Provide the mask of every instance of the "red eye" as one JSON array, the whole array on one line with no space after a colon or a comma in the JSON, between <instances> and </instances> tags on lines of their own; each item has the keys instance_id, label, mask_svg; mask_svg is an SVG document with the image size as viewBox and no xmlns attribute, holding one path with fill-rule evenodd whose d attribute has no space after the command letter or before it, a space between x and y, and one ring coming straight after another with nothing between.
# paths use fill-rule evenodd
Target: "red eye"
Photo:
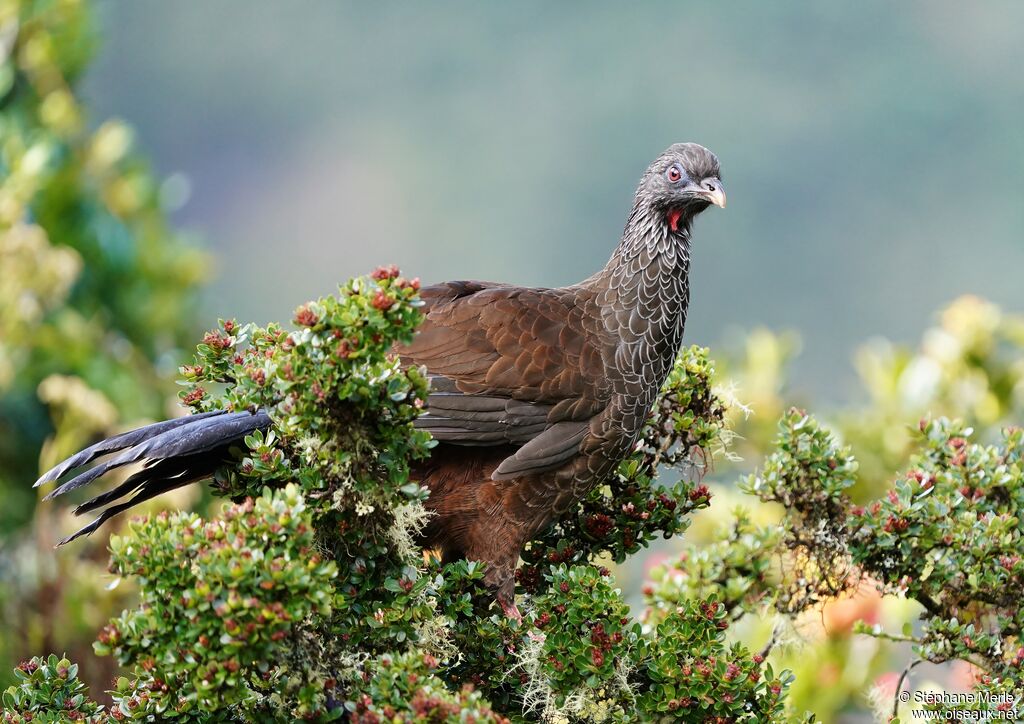
<instances>
[{"instance_id":1,"label":"red eye","mask_svg":"<svg viewBox=\"0 0 1024 724\"><path fill-rule=\"evenodd\" d=\"M667 170L666 174L667 178L670 182L675 183L679 181L682 177L682 173L678 166L674 165Z\"/></svg>"}]
</instances>

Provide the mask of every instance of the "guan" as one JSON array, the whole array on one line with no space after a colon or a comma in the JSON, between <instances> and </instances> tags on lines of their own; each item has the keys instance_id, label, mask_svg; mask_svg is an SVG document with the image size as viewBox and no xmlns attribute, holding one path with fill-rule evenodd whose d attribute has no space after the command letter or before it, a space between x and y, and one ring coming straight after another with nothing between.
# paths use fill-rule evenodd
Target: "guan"
<instances>
[{"instance_id":1,"label":"guan","mask_svg":"<svg viewBox=\"0 0 1024 724\"><path fill-rule=\"evenodd\" d=\"M639 184L619 245L603 269L577 284L560 288L529 288L474 281L455 281L423 288L424 317L411 344L395 348L404 364L424 367L431 385L425 413L416 422L438 441L428 460L414 464L411 475L430 490L427 507L433 514L423 533L423 545L440 551L444 562L464 558L486 562L485 581L508 616L519 617L514 601L515 571L523 545L570 510L597 482L611 473L633 448L680 347L688 308L691 229L695 217L711 205L726 206L718 159L700 144L673 144L648 167ZM211 477L215 470L231 460L229 449L257 429L269 428L272 420L265 410L250 412L209 412L157 423L104 440L67 459L44 474L35 485L51 482L105 454L120 453L57 487L48 498L76 489L125 464L142 461L146 466L117 487L77 507L76 514L96 509L134 493L132 498L105 508L98 518L61 543L92 532L113 515L168 490Z\"/></svg>"}]
</instances>

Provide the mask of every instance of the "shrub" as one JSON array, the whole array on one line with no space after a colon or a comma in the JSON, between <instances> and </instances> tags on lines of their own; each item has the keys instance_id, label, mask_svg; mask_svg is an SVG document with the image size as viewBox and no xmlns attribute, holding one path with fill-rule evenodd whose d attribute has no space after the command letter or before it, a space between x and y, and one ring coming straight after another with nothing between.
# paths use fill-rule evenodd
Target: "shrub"
<instances>
[{"instance_id":1,"label":"shrub","mask_svg":"<svg viewBox=\"0 0 1024 724\"><path fill-rule=\"evenodd\" d=\"M425 490L409 478L410 460L428 454L432 441L412 425L425 400L426 382L418 369L403 370L389 352L394 342L409 339L418 320L417 284L386 267L298 310L293 331L224 321L199 344L195 363L184 367L182 399L196 410L264 408L273 421L270 431L251 435L215 478L215 491L239 501L210 522L185 513L140 519L112 541L112 572L137 580L142 599L101 633L96 652L114 655L131 673L117 682L111 717L196 716L249 721L352 718L359 721L501 721L502 717L570 721L671 721L796 720L785 695L794 678L769 662L775 638L759 654L726 638L732 622L748 614L794 617L868 581L882 591L919 601L926 611L920 627L899 634L861 627L862 633L911 642L920 660L967 660L984 672L977 691L1019 694L1021 683L1020 613L1014 602L1021 585L1022 431L1008 429L999 445L974 444L961 424L936 419L919 426L923 451L883 498L863 507L848 500L858 467L851 451L807 413L792 409L781 418L775 450L741 485L749 494L781 510L779 526L756 526L742 510L717 543L661 570L637 622L603 562L621 561L652 540L684 532L692 512L708 507L712 493L696 480L660 484L658 474L673 466L692 471L725 438L725 404L713 390L714 368L703 348L684 349L633 455L553 528L527 546L517 588L526 605L523 624L503 617L482 585L483 565L464 561L443 565L417 548L414 536L427 518Z\"/></svg>"},{"instance_id":2,"label":"shrub","mask_svg":"<svg viewBox=\"0 0 1024 724\"><path fill-rule=\"evenodd\" d=\"M771 608L791 616L866 583L884 593L920 603L920 622L897 633L864 624L855 627L860 634L908 643L914 655L889 702L880 702L893 716L908 714L897 698L910 671L921 661L940 663L957 660L971 664L977 670L972 708L992 714L1010 709L1024 696L1024 645L1019 597L1024 583L1022 505L1024 501L1023 430L1008 428L997 445L970 443L970 429L945 419L922 420L917 431L921 451L883 497L865 505L854 505L846 496L857 466L848 449L837 444L835 437L802 411L792 410L780 422L776 450L744 484L747 491L784 509L780 527L755 528L742 513L730 535L710 550L690 550L674 568L680 575L659 571L659 586L648 589L648 600L655 615L678 601L687 601L698 595L719 595L732 610L763 615ZM955 706L934 702L926 708L949 713Z\"/></svg>"},{"instance_id":3,"label":"shrub","mask_svg":"<svg viewBox=\"0 0 1024 724\"><path fill-rule=\"evenodd\" d=\"M330 615L335 594L332 583L338 568L316 549L311 516L296 485L227 507L216 520L206 522L187 512L132 521L126 535L111 539L111 571L117 575L138 576L142 601L137 609L125 612L103 629L94 648L99 655L114 655L121 664L131 666L135 681L120 680L112 714L116 719L216 711L236 705L258 705L263 695L275 701L285 692L295 697L294 713L298 715L323 707L320 699L330 694L319 662L295 655L310 623Z\"/></svg>"},{"instance_id":4,"label":"shrub","mask_svg":"<svg viewBox=\"0 0 1024 724\"><path fill-rule=\"evenodd\" d=\"M719 444L725 407L710 389L714 371L705 349L684 350L635 453L553 530L530 543L518 589L534 601L522 626L499 614L481 585L481 564L426 561L413 539L426 518L426 491L408 477L410 460L428 454L431 440L412 426L426 396L425 380L418 369L403 370L388 352L396 341L409 339L418 320L418 284L384 268L296 311L296 330L223 322L198 345L196 362L183 368L182 400L196 410L264 408L272 415L272 430L248 436L235 461L216 474L215 490L240 501L210 522L184 513L134 521L112 544L112 572L137 580L142 601L103 630L95 650L113 656L132 673L118 682L111 716L133 718L204 714L247 720L340 717L345 710L368 721L387 714L441 720L465 706L489 717L485 694L504 711L607 720L628 718L667 660L684 656L632 621L625 602L599 561L623 559L657 536L672 536L686 529L688 512L708 506L708 488L687 480L665 487L656 482L658 467L703 465L703 451ZM751 657L716 640L709 643L730 683L738 666L750 677ZM756 704L761 694L739 691L714 702L714 712L737 713ZM397 673L411 681L405 710L380 694ZM673 686L671 697L652 705L660 712L678 697ZM707 708L695 695L695 711Z\"/></svg>"},{"instance_id":5,"label":"shrub","mask_svg":"<svg viewBox=\"0 0 1024 724\"><path fill-rule=\"evenodd\" d=\"M51 654L48 658L35 657L20 664L14 671L17 682L3 692L3 721L15 724L26 722L57 722L68 721L99 722L104 720L101 707L87 697L86 687L78 678L78 666L63 658Z\"/></svg>"}]
</instances>

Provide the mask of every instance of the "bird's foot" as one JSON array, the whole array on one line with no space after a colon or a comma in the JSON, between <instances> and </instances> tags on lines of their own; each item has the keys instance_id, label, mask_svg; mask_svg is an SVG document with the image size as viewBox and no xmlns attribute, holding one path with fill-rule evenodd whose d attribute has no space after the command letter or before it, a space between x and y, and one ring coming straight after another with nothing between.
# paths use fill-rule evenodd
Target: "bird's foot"
<instances>
[{"instance_id":1,"label":"bird's foot","mask_svg":"<svg viewBox=\"0 0 1024 724\"><path fill-rule=\"evenodd\" d=\"M502 599L499 599L499 603L506 617L514 620L521 624L523 620L521 614L514 601L510 601Z\"/></svg>"}]
</instances>

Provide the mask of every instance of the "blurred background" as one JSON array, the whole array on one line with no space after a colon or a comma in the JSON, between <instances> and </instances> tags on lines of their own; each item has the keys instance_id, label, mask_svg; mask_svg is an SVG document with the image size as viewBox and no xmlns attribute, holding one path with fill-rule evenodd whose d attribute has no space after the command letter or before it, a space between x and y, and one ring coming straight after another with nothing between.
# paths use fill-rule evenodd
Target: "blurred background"
<instances>
[{"instance_id":1,"label":"blurred background","mask_svg":"<svg viewBox=\"0 0 1024 724\"><path fill-rule=\"evenodd\" d=\"M1019 306L1024 254L1024 42L1024 5L1011 0L969 9L956 2L886 3L645 3L626 9L619 3L472 3L207 2L188 7L150 1L97 3L103 45L82 89L96 119L116 115L130 121L161 178L176 173L175 193L191 192L172 220L202 236L219 259L205 293L204 318L284 319L296 305L386 261L428 281L473 277L547 286L574 283L603 265L621 232L639 176L650 161L673 141L698 141L720 155L729 201L728 210L701 217L695 235L693 306L686 336L692 342L715 345L733 329L763 325L800 330L805 348L797 367L801 385L835 400L849 396L854 378L849 353L869 335L911 341L940 305L965 292L983 293L995 302Z\"/></svg>"},{"instance_id":2,"label":"blurred background","mask_svg":"<svg viewBox=\"0 0 1024 724\"><path fill-rule=\"evenodd\" d=\"M700 141L719 155L730 206L709 211L696 224L688 342L711 346L723 380L753 412L735 417L742 463L721 463L713 474L725 500L692 533L712 540L729 514L729 483L764 456L782 408L797 401L822 412L862 458L861 498L875 497L909 459L906 426L925 413L966 415L984 435L1024 411L1021 272L1024 268L1023 4L1010 0L969 7L954 2L766 3L444 3L207 2L0 0L0 496L0 596L7 632L0 643L0 683L18 657L47 650L76 652L94 689L107 686L113 664L89 658L89 641L132 591L105 592L105 534L74 552L49 548L68 518L27 488L40 469L100 435L174 412L174 373L201 331L219 318L289 320L293 307L385 262L427 282L472 277L543 286L574 283L603 265L619 237L637 180L649 161L675 140ZM867 594L820 618L811 649L785 664L806 669L794 692L826 721L868 710L872 691L902 666L898 654L850 635L857 617L899 626L917 611ZM619 574L636 596L650 566L673 555L670 545Z\"/></svg>"}]
</instances>

